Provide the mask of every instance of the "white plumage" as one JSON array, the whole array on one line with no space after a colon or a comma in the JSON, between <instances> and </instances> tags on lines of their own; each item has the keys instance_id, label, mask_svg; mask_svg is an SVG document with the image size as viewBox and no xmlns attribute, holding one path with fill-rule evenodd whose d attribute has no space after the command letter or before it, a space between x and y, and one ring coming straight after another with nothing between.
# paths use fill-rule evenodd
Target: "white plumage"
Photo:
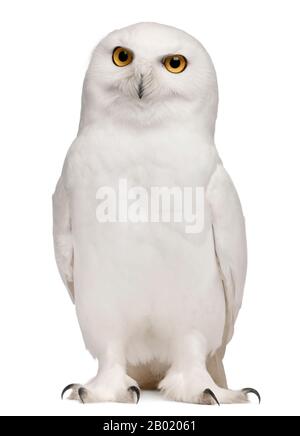
<instances>
[{"instance_id":1,"label":"white plumage","mask_svg":"<svg viewBox=\"0 0 300 436\"><path fill-rule=\"evenodd\" d=\"M71 398L87 401L134 401L139 394L137 387L146 388L159 387L169 398L180 401L213 404L216 398L222 403L246 401L248 390L228 391L222 361L242 300L246 269L246 241L243 215L236 191L218 156L214 143L214 132L218 99L216 75L210 58L199 42L184 32L174 28L152 23L141 23L110 33L95 49L84 83L79 133L68 153L53 199L55 254L60 274L74 302L86 347L99 362L98 375L85 385L71 385ZM99 223L96 218L96 192L102 185L116 188L121 177L131 186L140 186L149 190L152 186L205 187L205 220L203 232L196 234L187 234L182 223ZM162 59L170 54L181 54L187 59L187 66L181 74L172 74L163 66ZM126 47L133 55L133 61L122 68L111 61L114 47Z\"/></svg>"}]
</instances>

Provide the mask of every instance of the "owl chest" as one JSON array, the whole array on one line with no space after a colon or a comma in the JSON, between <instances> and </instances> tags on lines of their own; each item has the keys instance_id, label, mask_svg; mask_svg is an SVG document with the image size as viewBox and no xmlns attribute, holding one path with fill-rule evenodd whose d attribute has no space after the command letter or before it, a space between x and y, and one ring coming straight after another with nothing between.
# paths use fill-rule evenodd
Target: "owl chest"
<instances>
[{"instance_id":1,"label":"owl chest","mask_svg":"<svg viewBox=\"0 0 300 436\"><path fill-rule=\"evenodd\" d=\"M77 170L81 181L94 186L109 186L118 184L120 179L126 180L129 185L149 188L153 186L183 187L188 186L206 186L216 161L215 149L212 145L202 144L198 137L173 133L169 135L164 134L148 135L121 135L117 137L111 137L105 141L101 139L94 141L82 150Z\"/></svg>"}]
</instances>

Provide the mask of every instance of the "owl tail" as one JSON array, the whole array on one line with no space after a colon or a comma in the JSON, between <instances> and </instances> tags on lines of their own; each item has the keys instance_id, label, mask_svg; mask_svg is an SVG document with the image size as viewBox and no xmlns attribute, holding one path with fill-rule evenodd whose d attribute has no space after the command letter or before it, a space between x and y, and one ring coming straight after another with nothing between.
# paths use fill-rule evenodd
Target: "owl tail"
<instances>
[{"instance_id":1,"label":"owl tail","mask_svg":"<svg viewBox=\"0 0 300 436\"><path fill-rule=\"evenodd\" d=\"M207 367L208 371L216 384L220 387L226 389L228 388L223 362L223 353L221 350L217 350L216 353L209 357L207 361Z\"/></svg>"}]
</instances>

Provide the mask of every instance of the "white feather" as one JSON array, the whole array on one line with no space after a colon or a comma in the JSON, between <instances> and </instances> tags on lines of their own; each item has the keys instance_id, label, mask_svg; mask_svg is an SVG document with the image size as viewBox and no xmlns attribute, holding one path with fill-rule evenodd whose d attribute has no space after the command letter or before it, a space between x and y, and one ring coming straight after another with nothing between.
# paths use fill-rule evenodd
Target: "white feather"
<instances>
[{"instance_id":1,"label":"white feather","mask_svg":"<svg viewBox=\"0 0 300 436\"><path fill-rule=\"evenodd\" d=\"M77 315L87 348L99 361L99 373L86 387L86 401L132 401L127 389L131 385L151 386L151 380L173 399L205 403L213 400L203 392L208 388L212 389L222 402L245 401L244 394L223 389L226 385L222 359L242 298L246 264L246 248L243 218L236 193L220 162L214 143L214 134L218 97L216 75L210 58L200 43L183 31L154 23L142 23L110 33L95 49L85 80L82 101L82 112L79 133L69 151L54 197L54 237L57 263L65 284L74 293ZM149 189L153 186L205 187L205 227L200 234L186 234L181 224L163 223L99 223L96 218L96 192L100 186L117 187L120 178L126 178L130 186L139 186ZM189 64L183 74L171 74L162 66L161 59L171 53L185 55ZM128 48L134 52L133 63L124 68L118 68L112 61L112 51L117 45ZM141 73L146 78L144 98L137 98L136 92Z\"/></svg>"}]
</instances>

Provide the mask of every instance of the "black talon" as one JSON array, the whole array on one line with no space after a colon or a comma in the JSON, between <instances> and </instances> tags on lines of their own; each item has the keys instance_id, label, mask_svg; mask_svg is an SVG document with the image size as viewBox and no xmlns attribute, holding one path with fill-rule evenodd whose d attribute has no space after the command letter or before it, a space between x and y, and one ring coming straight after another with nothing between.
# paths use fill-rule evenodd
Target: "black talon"
<instances>
[{"instance_id":1,"label":"black talon","mask_svg":"<svg viewBox=\"0 0 300 436\"><path fill-rule=\"evenodd\" d=\"M256 395L259 401L259 405L261 402L261 397L258 391L252 388L246 388L242 389L242 392L246 394L246 395L250 393L252 393Z\"/></svg>"},{"instance_id":2,"label":"black talon","mask_svg":"<svg viewBox=\"0 0 300 436\"><path fill-rule=\"evenodd\" d=\"M203 394L205 394L211 396L218 405L219 407L220 405L220 404L216 396L212 390L208 389L204 390Z\"/></svg>"},{"instance_id":3,"label":"black talon","mask_svg":"<svg viewBox=\"0 0 300 436\"><path fill-rule=\"evenodd\" d=\"M70 384L66 386L63 390L61 394L61 399L63 399L63 397L66 391L69 391L67 390L72 389L78 385L76 384L72 383L74 384Z\"/></svg>"},{"instance_id":4,"label":"black talon","mask_svg":"<svg viewBox=\"0 0 300 436\"><path fill-rule=\"evenodd\" d=\"M140 389L136 386L132 386L128 388L128 390L134 392L136 394L137 398L136 404L138 404L138 403L140 399Z\"/></svg>"},{"instance_id":5,"label":"black talon","mask_svg":"<svg viewBox=\"0 0 300 436\"><path fill-rule=\"evenodd\" d=\"M84 387L80 387L78 390L78 394L80 399L83 404L85 403L84 398L84 396L85 398L88 392Z\"/></svg>"}]
</instances>

